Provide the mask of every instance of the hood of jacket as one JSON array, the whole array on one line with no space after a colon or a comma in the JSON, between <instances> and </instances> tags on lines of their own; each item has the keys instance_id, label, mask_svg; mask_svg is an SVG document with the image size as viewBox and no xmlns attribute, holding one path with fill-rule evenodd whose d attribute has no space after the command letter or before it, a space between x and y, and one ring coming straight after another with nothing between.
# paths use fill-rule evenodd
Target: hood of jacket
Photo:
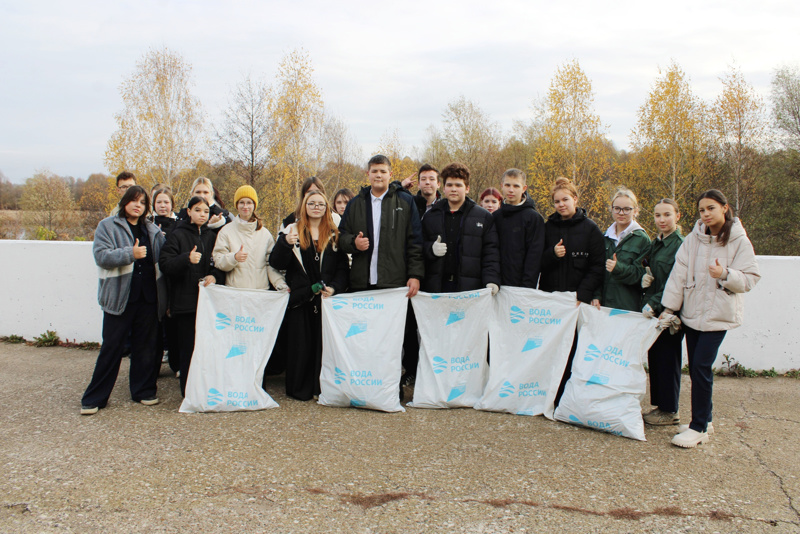
<instances>
[{"instance_id":1,"label":"hood of jacket","mask_svg":"<svg viewBox=\"0 0 800 534\"><path fill-rule=\"evenodd\" d=\"M430 212L436 211L440 211L445 213L449 212L449 204L448 199L444 198L435 202L431 207ZM462 208L463 213L466 217L466 215L473 207L477 205L475 201L468 197L466 197Z\"/></svg>"},{"instance_id":2,"label":"hood of jacket","mask_svg":"<svg viewBox=\"0 0 800 534\"><path fill-rule=\"evenodd\" d=\"M700 220L698 220L693 228L692 232L701 243L711 243L716 237L707 233L707 226ZM738 217L734 217L728 242L731 243L736 240L746 237L746 232Z\"/></svg>"},{"instance_id":3,"label":"hood of jacket","mask_svg":"<svg viewBox=\"0 0 800 534\"><path fill-rule=\"evenodd\" d=\"M174 232L188 232L194 235L203 235L209 231L208 224L206 223L201 226L198 233L198 227L187 220L179 220L175 225L172 230Z\"/></svg>"},{"instance_id":4,"label":"hood of jacket","mask_svg":"<svg viewBox=\"0 0 800 534\"><path fill-rule=\"evenodd\" d=\"M504 203L501 205L500 210L501 212L505 211L507 213L513 213L529 209L536 211L536 207L535 203L531 197L525 192L523 202L518 205L512 205Z\"/></svg>"},{"instance_id":5,"label":"hood of jacket","mask_svg":"<svg viewBox=\"0 0 800 534\"><path fill-rule=\"evenodd\" d=\"M582 221L588 218L586 210L583 208L577 207L575 213L572 218L568 219L562 219L558 212L554 212L548 217L547 222L554 224L558 226L571 226L577 224Z\"/></svg>"}]
</instances>

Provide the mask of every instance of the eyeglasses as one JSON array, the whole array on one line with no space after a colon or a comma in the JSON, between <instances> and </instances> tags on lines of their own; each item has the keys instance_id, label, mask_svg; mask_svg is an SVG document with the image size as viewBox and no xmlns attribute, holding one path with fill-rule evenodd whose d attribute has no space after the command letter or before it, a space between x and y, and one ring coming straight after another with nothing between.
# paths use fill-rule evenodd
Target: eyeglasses
<instances>
[{"instance_id":1,"label":"eyeglasses","mask_svg":"<svg viewBox=\"0 0 800 534\"><path fill-rule=\"evenodd\" d=\"M633 211L634 207L623 207L613 206L612 209L614 213L621 214L629 214Z\"/></svg>"},{"instance_id":2,"label":"eyeglasses","mask_svg":"<svg viewBox=\"0 0 800 534\"><path fill-rule=\"evenodd\" d=\"M306 204L307 208L312 209L323 209L327 206L326 205L325 203L316 203L310 202Z\"/></svg>"}]
</instances>

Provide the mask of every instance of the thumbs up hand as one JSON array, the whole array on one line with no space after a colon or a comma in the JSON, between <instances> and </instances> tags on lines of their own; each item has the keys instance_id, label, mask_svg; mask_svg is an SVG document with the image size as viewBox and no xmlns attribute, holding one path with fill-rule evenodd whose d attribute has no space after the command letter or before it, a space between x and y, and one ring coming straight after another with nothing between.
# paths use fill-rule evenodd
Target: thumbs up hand
<instances>
[{"instance_id":1,"label":"thumbs up hand","mask_svg":"<svg viewBox=\"0 0 800 534\"><path fill-rule=\"evenodd\" d=\"M641 288L649 288L654 280L654 278L650 267L645 267L646 272L643 276L641 282Z\"/></svg>"},{"instance_id":2,"label":"thumbs up hand","mask_svg":"<svg viewBox=\"0 0 800 534\"><path fill-rule=\"evenodd\" d=\"M608 259L606 262L606 269L609 273L613 272L614 269L617 263L617 259L616 254L613 254L613 259Z\"/></svg>"},{"instance_id":3,"label":"thumbs up hand","mask_svg":"<svg viewBox=\"0 0 800 534\"><path fill-rule=\"evenodd\" d=\"M137 238L133 247L133 255L136 260L145 258L147 254L147 250L145 246L140 246Z\"/></svg>"},{"instance_id":4,"label":"thumbs up hand","mask_svg":"<svg viewBox=\"0 0 800 534\"><path fill-rule=\"evenodd\" d=\"M201 253L197 252L197 246L193 246L195 247L190 251L189 255L189 259L192 264L197 264L200 262L202 255Z\"/></svg>"},{"instance_id":5,"label":"thumbs up hand","mask_svg":"<svg viewBox=\"0 0 800 534\"><path fill-rule=\"evenodd\" d=\"M359 232L358 236L355 239L355 244L356 248L360 251L366 251L369 247L369 239L363 236L363 232Z\"/></svg>"},{"instance_id":6,"label":"thumbs up hand","mask_svg":"<svg viewBox=\"0 0 800 534\"><path fill-rule=\"evenodd\" d=\"M563 244L563 239L562 239L555 245L554 250L554 252L557 257L560 258L564 257L566 253L566 249L564 245Z\"/></svg>"},{"instance_id":7,"label":"thumbs up hand","mask_svg":"<svg viewBox=\"0 0 800 534\"><path fill-rule=\"evenodd\" d=\"M715 263L709 267L709 273L712 278L717 279L723 279L723 280L727 278L727 270L723 266L719 264L719 260L715 258Z\"/></svg>"},{"instance_id":8,"label":"thumbs up hand","mask_svg":"<svg viewBox=\"0 0 800 534\"><path fill-rule=\"evenodd\" d=\"M442 238L440 234L437 238L436 242L433 243L432 247L432 251L434 255L438 257L442 257L446 255L447 251L447 244L442 242Z\"/></svg>"},{"instance_id":9,"label":"thumbs up hand","mask_svg":"<svg viewBox=\"0 0 800 534\"><path fill-rule=\"evenodd\" d=\"M248 254L244 249L243 245L241 245L239 251L234 254L234 258L235 258L237 262L241 263L247 260Z\"/></svg>"}]
</instances>

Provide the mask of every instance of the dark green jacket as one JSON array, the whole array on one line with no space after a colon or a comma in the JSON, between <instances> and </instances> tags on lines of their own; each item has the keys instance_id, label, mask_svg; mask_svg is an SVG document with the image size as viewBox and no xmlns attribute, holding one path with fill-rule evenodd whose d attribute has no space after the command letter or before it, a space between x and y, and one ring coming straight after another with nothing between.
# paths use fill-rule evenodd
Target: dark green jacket
<instances>
[{"instance_id":1,"label":"dark green jacket","mask_svg":"<svg viewBox=\"0 0 800 534\"><path fill-rule=\"evenodd\" d=\"M654 311L654 315L658 316L663 310L661 299L667 281L672 270L677 252L684 240L679 230L677 229L663 240L656 238L652 240L648 256L649 264L654 280L650 286L644 290L644 294L641 303L641 309L648 303ZM644 266L639 265L638 269L642 276L646 273Z\"/></svg>"},{"instance_id":2,"label":"dark green jacket","mask_svg":"<svg viewBox=\"0 0 800 534\"><path fill-rule=\"evenodd\" d=\"M380 239L378 251L378 274L377 287L381 289L405 286L409 278L416 278L421 282L424 276L424 265L422 249L422 233L420 219L413 197L403 190L399 182L391 182L381 205ZM365 187L348 204L339 226L340 234L339 245L345 253L352 254L352 263L350 273L350 289L354 291L366 289L369 284L370 263L374 249L374 235L372 215L371 187ZM369 238L370 246L366 251L359 251L355 246L355 239L359 232Z\"/></svg>"},{"instance_id":3,"label":"dark green jacket","mask_svg":"<svg viewBox=\"0 0 800 534\"><path fill-rule=\"evenodd\" d=\"M641 287L641 276L638 269L650 250L650 240L645 230L637 229L628 234L617 244L609 236L604 236L606 255L606 260L612 259L615 253L617 257L617 263L613 273L605 272L602 294L600 298L601 306L637 312L641 310L640 304L643 291Z\"/></svg>"}]
</instances>

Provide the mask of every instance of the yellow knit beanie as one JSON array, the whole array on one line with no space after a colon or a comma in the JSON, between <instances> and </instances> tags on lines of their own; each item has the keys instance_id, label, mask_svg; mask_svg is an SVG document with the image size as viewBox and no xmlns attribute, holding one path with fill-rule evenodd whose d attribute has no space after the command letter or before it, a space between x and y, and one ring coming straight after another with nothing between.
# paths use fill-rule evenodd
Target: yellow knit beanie
<instances>
[{"instance_id":1,"label":"yellow knit beanie","mask_svg":"<svg viewBox=\"0 0 800 534\"><path fill-rule=\"evenodd\" d=\"M255 203L254 210L258 208L258 198L257 194L255 190L252 186L248 185L243 185L236 190L234 198L234 206L237 206L239 201L243 198L249 198Z\"/></svg>"}]
</instances>

